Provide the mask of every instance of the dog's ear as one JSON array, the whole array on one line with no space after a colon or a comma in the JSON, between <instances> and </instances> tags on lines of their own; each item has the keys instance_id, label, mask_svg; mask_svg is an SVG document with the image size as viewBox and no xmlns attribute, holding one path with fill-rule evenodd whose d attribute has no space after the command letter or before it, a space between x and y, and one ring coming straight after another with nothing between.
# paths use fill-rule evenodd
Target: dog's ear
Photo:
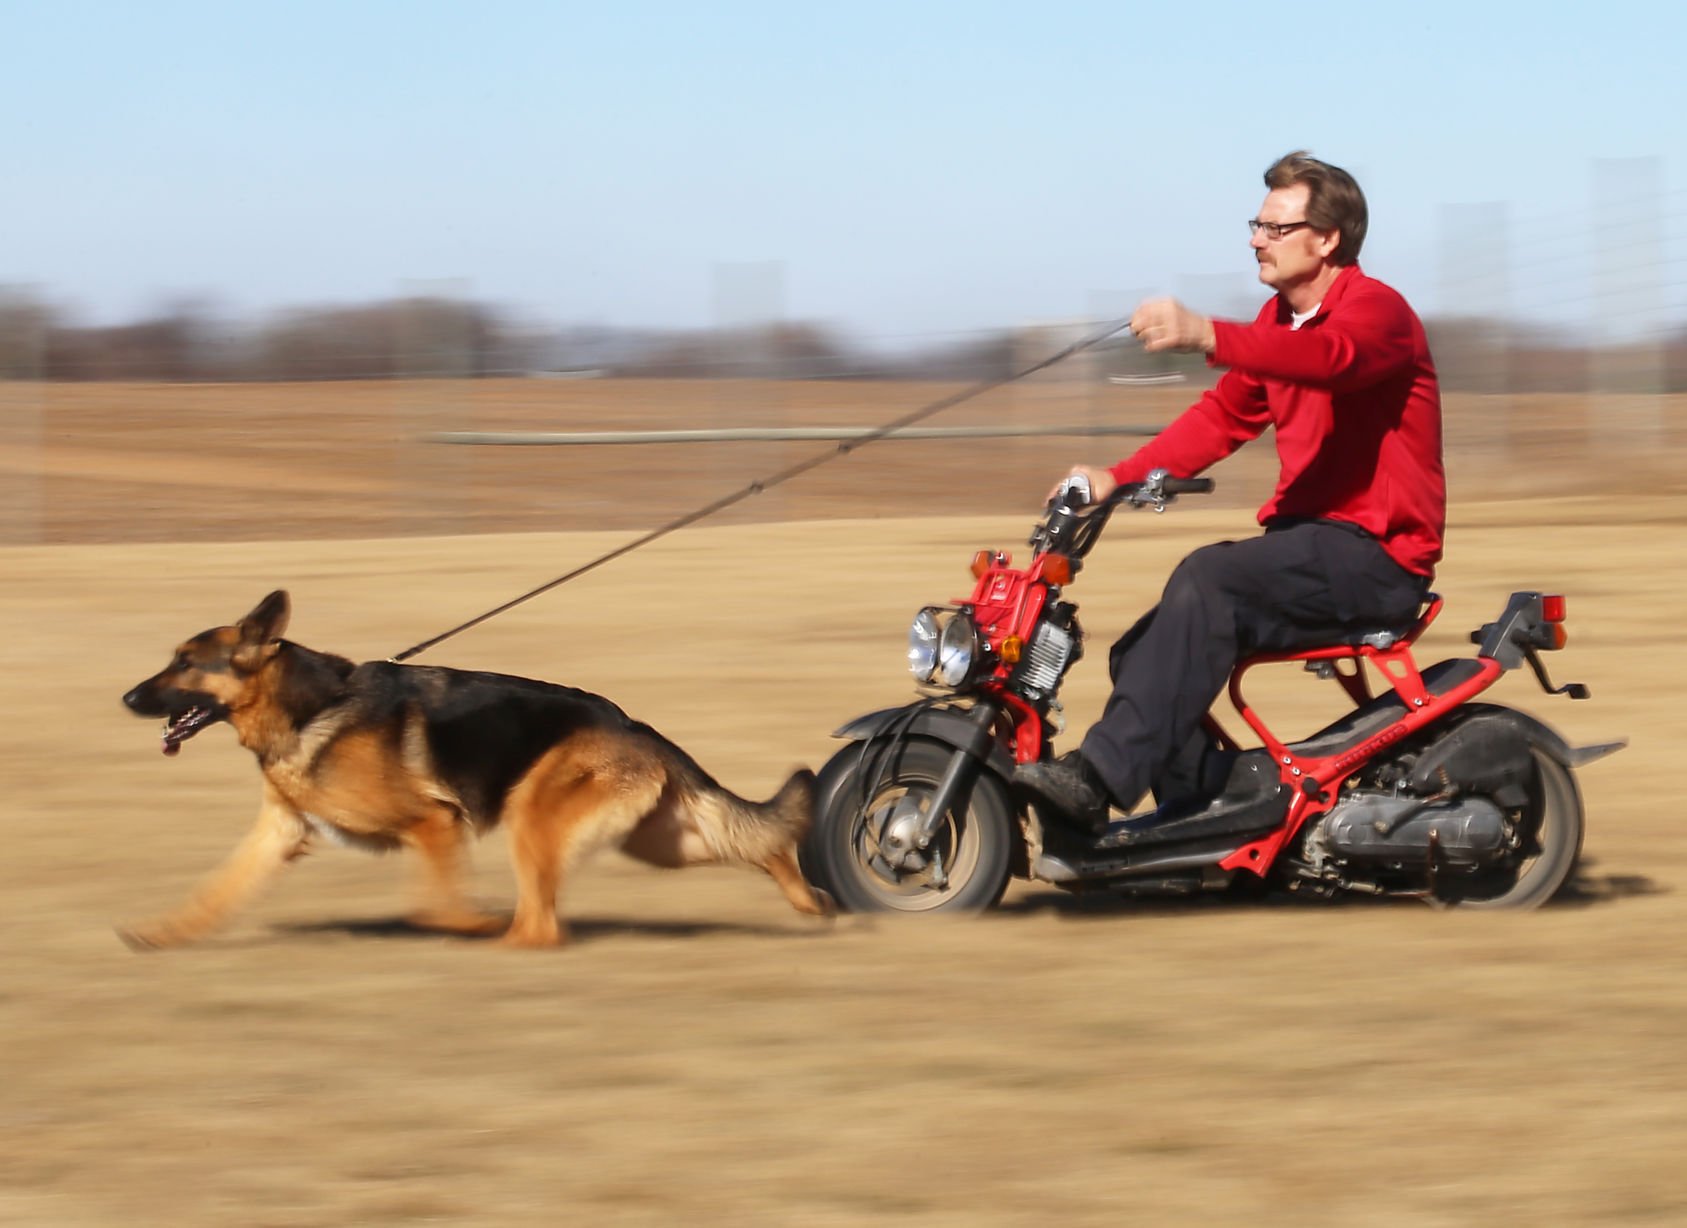
<instances>
[{"instance_id":1,"label":"dog's ear","mask_svg":"<svg viewBox=\"0 0 1687 1228\"><path fill-rule=\"evenodd\" d=\"M243 645L261 645L280 638L286 628L290 614L289 595L283 590L276 590L263 599L237 626Z\"/></svg>"}]
</instances>

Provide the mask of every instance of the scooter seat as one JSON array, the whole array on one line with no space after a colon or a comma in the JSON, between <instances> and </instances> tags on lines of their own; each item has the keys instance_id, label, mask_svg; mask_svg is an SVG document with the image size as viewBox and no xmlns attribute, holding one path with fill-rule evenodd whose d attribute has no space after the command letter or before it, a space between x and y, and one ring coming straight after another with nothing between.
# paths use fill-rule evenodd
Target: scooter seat
<instances>
[{"instance_id":1,"label":"scooter seat","mask_svg":"<svg viewBox=\"0 0 1687 1228\"><path fill-rule=\"evenodd\" d=\"M1408 624L1380 627L1333 626L1306 630L1296 636L1296 645L1280 654L1291 657L1307 654L1322 654L1337 650L1356 650L1367 647L1381 652L1399 643L1414 641L1433 620L1440 608L1440 595L1431 592L1426 594L1419 614Z\"/></svg>"}]
</instances>

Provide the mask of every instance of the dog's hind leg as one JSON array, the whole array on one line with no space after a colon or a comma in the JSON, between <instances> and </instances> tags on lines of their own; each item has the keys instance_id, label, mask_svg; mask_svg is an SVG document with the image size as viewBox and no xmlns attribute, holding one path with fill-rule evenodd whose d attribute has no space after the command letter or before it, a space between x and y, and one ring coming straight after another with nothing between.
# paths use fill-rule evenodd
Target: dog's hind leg
<instances>
[{"instance_id":1,"label":"dog's hind leg","mask_svg":"<svg viewBox=\"0 0 1687 1228\"><path fill-rule=\"evenodd\" d=\"M613 740L587 739L581 735L546 755L511 792L503 812L518 889L516 913L502 943L516 947L558 946L567 940L566 927L558 920L557 901L567 872L593 850L624 839L656 804L664 786L664 776L645 759L623 755Z\"/></svg>"},{"instance_id":2,"label":"dog's hind leg","mask_svg":"<svg viewBox=\"0 0 1687 1228\"><path fill-rule=\"evenodd\" d=\"M504 925L499 919L488 916L471 905L463 892L462 881L466 857L467 823L452 806L441 804L403 832L402 841L420 855L423 880L424 904L409 915L409 922L419 928L449 933L480 935L496 933Z\"/></svg>"},{"instance_id":3,"label":"dog's hind leg","mask_svg":"<svg viewBox=\"0 0 1687 1228\"><path fill-rule=\"evenodd\" d=\"M139 950L172 947L192 942L217 928L238 908L252 899L283 865L305 852L311 830L302 817L265 782L263 803L256 824L217 871L201 885L182 907L153 921L117 930L120 936L130 947Z\"/></svg>"}]
</instances>

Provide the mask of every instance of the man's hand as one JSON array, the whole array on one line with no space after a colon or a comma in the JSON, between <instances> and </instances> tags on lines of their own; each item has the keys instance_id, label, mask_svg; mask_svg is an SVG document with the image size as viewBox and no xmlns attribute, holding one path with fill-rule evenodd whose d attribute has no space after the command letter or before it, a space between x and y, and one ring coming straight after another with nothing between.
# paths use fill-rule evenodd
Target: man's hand
<instances>
[{"instance_id":1,"label":"man's hand","mask_svg":"<svg viewBox=\"0 0 1687 1228\"><path fill-rule=\"evenodd\" d=\"M1212 320L1191 311L1173 298L1145 300L1134 312L1130 322L1131 332L1142 340L1145 349L1152 353L1171 351L1212 353L1217 346Z\"/></svg>"},{"instance_id":2,"label":"man's hand","mask_svg":"<svg viewBox=\"0 0 1687 1228\"><path fill-rule=\"evenodd\" d=\"M1073 468L1050 488L1045 500L1045 504L1054 500L1069 477L1081 475L1088 480L1091 490L1090 504L1095 504L1105 500L1119 485L1108 469L1083 465L1073 466Z\"/></svg>"}]
</instances>

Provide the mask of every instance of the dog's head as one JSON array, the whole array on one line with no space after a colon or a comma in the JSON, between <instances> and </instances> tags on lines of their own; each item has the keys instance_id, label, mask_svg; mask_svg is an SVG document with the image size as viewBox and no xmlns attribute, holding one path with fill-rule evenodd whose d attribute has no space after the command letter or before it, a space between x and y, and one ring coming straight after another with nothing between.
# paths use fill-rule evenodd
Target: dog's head
<instances>
[{"instance_id":1,"label":"dog's head","mask_svg":"<svg viewBox=\"0 0 1687 1228\"><path fill-rule=\"evenodd\" d=\"M125 693L122 701L135 715L166 718L162 747L165 754L176 754L182 743L206 726L227 719L232 709L239 707L252 681L276 652L290 613L288 593L278 590L268 595L255 609L236 624L206 630L181 644L167 667Z\"/></svg>"}]
</instances>

